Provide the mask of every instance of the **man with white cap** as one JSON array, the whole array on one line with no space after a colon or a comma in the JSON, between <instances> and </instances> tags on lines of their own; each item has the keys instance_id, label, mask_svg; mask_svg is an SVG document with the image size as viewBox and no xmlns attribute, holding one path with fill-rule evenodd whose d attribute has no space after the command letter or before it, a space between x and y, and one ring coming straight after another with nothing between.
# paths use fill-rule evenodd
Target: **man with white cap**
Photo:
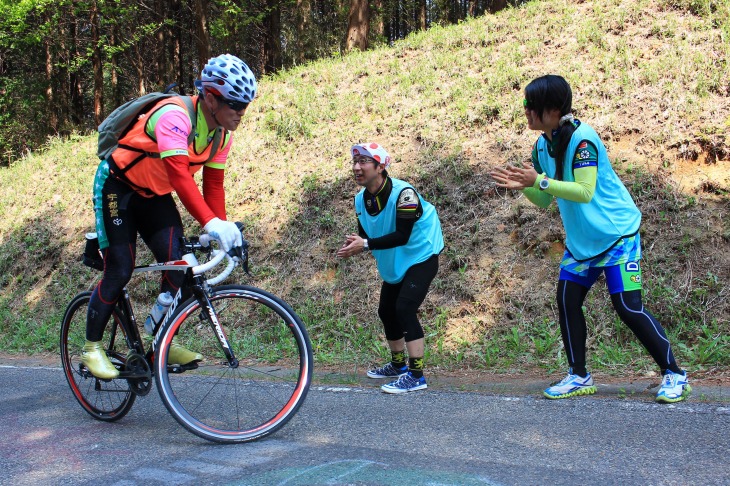
<instances>
[{"instance_id":1,"label":"man with white cap","mask_svg":"<svg viewBox=\"0 0 730 486\"><path fill-rule=\"evenodd\" d=\"M357 184L363 188L355 197L355 208L358 221L358 234L347 235L345 243L337 252L338 257L346 258L359 253L371 251L376 260L379 273L383 280L378 311L391 352L391 362L367 372L369 378L390 378L394 380L380 388L386 393L401 393L428 388L423 374L424 332L416 314L438 270L438 256L445 246L440 223L435 208L421 197L409 183L389 176L387 170L392 159L385 149L377 143L361 143L351 147L353 173Z\"/></svg>"}]
</instances>

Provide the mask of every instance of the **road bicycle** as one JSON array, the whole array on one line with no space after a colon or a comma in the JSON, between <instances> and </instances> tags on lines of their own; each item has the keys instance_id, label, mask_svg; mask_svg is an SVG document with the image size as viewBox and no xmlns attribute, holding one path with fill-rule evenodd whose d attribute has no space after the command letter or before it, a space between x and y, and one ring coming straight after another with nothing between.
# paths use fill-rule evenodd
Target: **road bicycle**
<instances>
[{"instance_id":1,"label":"road bicycle","mask_svg":"<svg viewBox=\"0 0 730 486\"><path fill-rule=\"evenodd\" d=\"M85 341L87 310L92 292L86 291L75 296L66 309L60 332L60 347L63 369L73 394L83 409L96 419L111 422L121 419L129 412L137 397L148 395L154 378L160 397L171 415L187 430L207 440L224 443L246 442L258 439L277 431L295 415L306 397L312 376L313 356L311 344L304 325L292 308L280 298L259 288L243 285L218 285L239 265L248 273L248 246L245 242L238 257L233 258L226 252L213 248L209 234L182 240L185 255L179 260L135 267L134 273L172 270L185 271L185 280L154 332L150 349L146 351L137 323L129 293L126 286L105 328L103 342L110 360L120 373L116 379L98 379L81 362L81 354ZM203 361L185 365L168 362L168 354L173 338L180 344L203 355ZM104 269L94 233L88 235L84 263L97 269ZM207 279L205 274L222 263L227 265L216 275ZM205 262L199 263L196 254L204 256Z\"/></svg>"}]
</instances>

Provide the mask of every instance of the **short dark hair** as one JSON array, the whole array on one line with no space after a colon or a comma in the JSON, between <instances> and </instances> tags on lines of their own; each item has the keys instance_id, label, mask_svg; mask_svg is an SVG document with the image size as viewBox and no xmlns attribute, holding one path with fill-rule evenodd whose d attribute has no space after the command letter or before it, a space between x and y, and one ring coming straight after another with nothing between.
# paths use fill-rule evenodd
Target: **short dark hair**
<instances>
[{"instance_id":1,"label":"short dark hair","mask_svg":"<svg viewBox=\"0 0 730 486\"><path fill-rule=\"evenodd\" d=\"M570 85L561 75L544 75L533 80L524 88L525 100L541 119L546 110L558 109L561 116L572 112L572 91ZM566 123L558 128L555 150L556 170L554 178L563 181L563 170L567 147L576 128L572 123Z\"/></svg>"}]
</instances>

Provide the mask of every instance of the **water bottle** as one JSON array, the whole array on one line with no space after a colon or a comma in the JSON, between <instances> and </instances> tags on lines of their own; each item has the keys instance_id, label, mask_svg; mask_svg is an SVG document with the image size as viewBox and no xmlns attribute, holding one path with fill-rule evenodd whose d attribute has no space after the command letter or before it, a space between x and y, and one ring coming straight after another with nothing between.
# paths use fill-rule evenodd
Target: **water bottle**
<instances>
[{"instance_id":1,"label":"water bottle","mask_svg":"<svg viewBox=\"0 0 730 486\"><path fill-rule=\"evenodd\" d=\"M173 301L173 298L170 292L164 292L159 295L156 301L144 323L145 330L149 335L153 335L155 328L164 316Z\"/></svg>"}]
</instances>

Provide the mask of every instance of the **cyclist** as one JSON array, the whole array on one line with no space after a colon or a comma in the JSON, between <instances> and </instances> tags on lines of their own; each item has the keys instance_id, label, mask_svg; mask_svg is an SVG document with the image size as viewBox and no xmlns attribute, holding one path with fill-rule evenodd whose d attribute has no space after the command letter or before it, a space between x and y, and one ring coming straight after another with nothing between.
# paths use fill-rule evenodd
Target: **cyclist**
<instances>
[{"instance_id":1,"label":"cyclist","mask_svg":"<svg viewBox=\"0 0 730 486\"><path fill-rule=\"evenodd\" d=\"M181 258L180 238L183 234L181 217L171 193L175 191L183 205L208 233L220 240L223 249L227 251L242 244L242 236L235 223L226 221L225 197L223 181L225 164L232 142L231 132L237 129L248 105L256 95L257 83L249 67L237 57L227 54L209 59L195 85L200 94L192 97L196 120L196 132L192 144L187 143L193 124L182 97L167 98L155 104L148 114L135 122L120 140L119 147L99 165L94 181L93 197L97 231L104 260L104 273L90 300L87 318L86 342L81 360L96 377L110 379L120 374L107 357L101 341L105 326L124 287L129 282L134 268L137 232L160 262ZM201 360L203 355L191 351L174 342L169 351L169 362L183 364ZM184 279L184 272L172 271L162 273L161 289L174 295ZM201 193L193 177L201 168L203 173Z\"/></svg>"},{"instance_id":2,"label":"cyclist","mask_svg":"<svg viewBox=\"0 0 730 486\"><path fill-rule=\"evenodd\" d=\"M387 393L401 393L428 388L423 374L424 332L416 314L438 270L438 256L445 247L440 222L434 207L422 198L411 185L404 181L390 177L387 171L391 158L383 147L375 143L362 143L351 147L353 173L357 184L363 188L355 197L355 209L358 220L358 234L347 235L345 243L337 252L337 256L344 258L372 250L382 281L378 312L391 353L391 361L383 366L366 372L369 378L395 378L380 388Z\"/></svg>"},{"instance_id":3,"label":"cyclist","mask_svg":"<svg viewBox=\"0 0 730 486\"><path fill-rule=\"evenodd\" d=\"M605 275L613 306L623 322L630 328L660 367L664 379L656 397L657 402L675 402L685 399L691 391L686 372L678 367L665 332L660 324L642 304L640 223L641 214L627 190L613 170L603 143L593 128L575 118L572 113L572 93L569 84L561 76L547 75L534 80L525 87L524 107L528 128L543 132L532 148L532 164L519 167L496 168L490 173L500 187L521 190L531 202L544 209L556 198L566 233L566 249L561 263L557 292L557 302L562 337L569 365L568 376L544 391L545 398L556 399L596 393L591 375L586 369L586 324L582 309L583 302L589 290L601 274Z\"/></svg>"}]
</instances>

